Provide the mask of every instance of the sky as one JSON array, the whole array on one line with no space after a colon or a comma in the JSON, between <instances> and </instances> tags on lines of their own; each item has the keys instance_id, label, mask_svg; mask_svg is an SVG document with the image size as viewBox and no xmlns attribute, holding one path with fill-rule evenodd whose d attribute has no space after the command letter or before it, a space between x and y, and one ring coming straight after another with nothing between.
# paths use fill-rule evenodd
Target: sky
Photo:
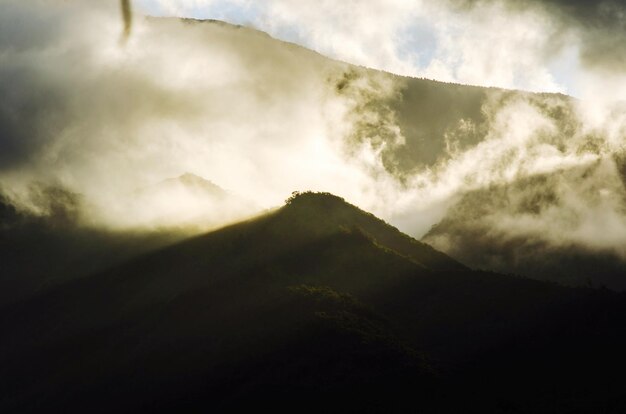
<instances>
[{"instance_id":1,"label":"sky","mask_svg":"<svg viewBox=\"0 0 626 414\"><path fill-rule=\"evenodd\" d=\"M311 48L325 55L352 63L405 75L469 84L548 92L559 92L582 97L586 92L579 84L590 68L614 73L614 62L623 59L624 48L618 44L624 35L624 8L620 2L612 1L593 2L553 0L543 1L448 0L442 1L406 0L348 0L340 2L325 0L310 2L287 0L136 0L136 8L141 14L183 16L203 19L212 18L255 27L283 40L294 42ZM605 59L608 54L616 56L613 62ZM594 52L607 49L601 56Z\"/></svg>"}]
</instances>

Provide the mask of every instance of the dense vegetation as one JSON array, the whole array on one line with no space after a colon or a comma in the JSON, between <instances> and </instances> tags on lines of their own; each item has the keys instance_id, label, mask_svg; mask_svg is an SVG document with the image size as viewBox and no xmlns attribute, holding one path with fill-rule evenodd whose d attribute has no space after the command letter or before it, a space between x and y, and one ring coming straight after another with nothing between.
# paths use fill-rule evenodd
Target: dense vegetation
<instances>
[{"instance_id":1,"label":"dense vegetation","mask_svg":"<svg viewBox=\"0 0 626 414\"><path fill-rule=\"evenodd\" d=\"M11 202L0 194L0 306L18 302L59 284L95 273L125 261L132 257L181 240L185 235L170 231L154 232L149 233L125 231L110 231L93 228L78 223L77 196L60 189L43 188L41 198L46 214L41 216L30 214L14 207Z\"/></svg>"},{"instance_id":2,"label":"dense vegetation","mask_svg":"<svg viewBox=\"0 0 626 414\"><path fill-rule=\"evenodd\" d=\"M0 324L5 339L0 346L0 412L95 412L234 411L242 408L298 412L622 412L626 406L623 350L626 343L626 298L620 294L599 290L566 288L537 281L470 270L337 197L327 194L303 193L292 196L285 207L260 218L234 225L142 256L104 272L62 284L2 310Z\"/></svg>"}]
</instances>

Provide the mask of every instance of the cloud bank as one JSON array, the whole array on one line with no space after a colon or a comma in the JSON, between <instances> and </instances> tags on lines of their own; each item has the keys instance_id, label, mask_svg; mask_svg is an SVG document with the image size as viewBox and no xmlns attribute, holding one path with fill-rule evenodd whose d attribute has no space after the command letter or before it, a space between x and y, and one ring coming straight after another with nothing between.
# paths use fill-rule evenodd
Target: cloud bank
<instances>
[{"instance_id":1,"label":"cloud bank","mask_svg":"<svg viewBox=\"0 0 626 414\"><path fill-rule=\"evenodd\" d=\"M284 45L259 32L219 23L202 23L167 20L136 19L133 35L125 45L119 45L120 22L118 12L114 7L94 9L78 4L47 6L19 5L3 2L2 28L13 33L1 52L0 85L0 126L2 130L0 179L16 201L29 205L28 187L35 181L61 186L84 195L90 211L85 221L121 225L142 214L129 199L134 192L187 172L203 176L265 208L280 205L285 196L298 189L329 190L369 205L374 203L390 177L367 150L347 155L342 139L354 126L348 115L357 104L336 94L334 79L342 77L347 67L295 46ZM46 15L45 25L35 19L31 28L30 17ZM372 170L380 169L380 177L372 179ZM387 91L369 91L367 96Z\"/></svg>"},{"instance_id":2,"label":"cloud bank","mask_svg":"<svg viewBox=\"0 0 626 414\"><path fill-rule=\"evenodd\" d=\"M294 45L279 42L260 32L217 22L203 23L173 19L134 19L132 36L121 46L118 37L126 28L117 5L36 2L25 4L0 1L0 185L18 206L46 215L47 204L38 202L32 184L64 188L83 195L82 221L89 225L119 228L166 225L201 220L203 230L217 222L198 218L199 208L222 224L279 204L294 190L330 191L392 222L416 237L423 235L468 193L496 186L506 187L529 178L550 175L564 177L542 187L528 186L528 194L554 192L560 201L526 216L524 196L508 197L484 211L480 219L507 237L539 237L553 244L576 243L592 248L621 251L621 233L604 230L626 228L622 173L626 119L623 105L616 103L620 87L597 88L621 76L615 69L600 81L591 71L576 81L593 99L577 101L561 95L545 95L438 84L402 78L333 61ZM306 5L277 0L264 3L263 14L278 31L297 24L303 38L358 63L385 61L402 72L414 69L402 48L402 31L411 19L430 17L428 24L440 26L439 45L428 65L450 74L450 80L500 79L497 84L555 85L542 63L556 46L551 37L568 38L562 26L567 19L576 20L576 12L560 18L546 6L530 2L522 8L501 2L445 3L445 7L405 1L375 2L370 10L322 2ZM193 189L177 186L150 196L135 196L187 172L204 177L259 207L239 211L230 204L214 203ZM560 174L594 166L604 166L585 174Z\"/></svg>"}]
</instances>

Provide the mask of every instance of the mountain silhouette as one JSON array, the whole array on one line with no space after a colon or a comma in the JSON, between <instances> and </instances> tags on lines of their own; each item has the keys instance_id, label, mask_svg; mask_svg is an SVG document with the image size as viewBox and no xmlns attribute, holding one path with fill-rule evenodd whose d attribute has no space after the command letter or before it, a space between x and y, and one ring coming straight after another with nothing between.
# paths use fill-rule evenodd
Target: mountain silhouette
<instances>
[{"instance_id":1,"label":"mountain silhouette","mask_svg":"<svg viewBox=\"0 0 626 414\"><path fill-rule=\"evenodd\" d=\"M623 347L626 343L625 296L607 291L568 288L532 280L471 270L335 196L323 193L295 193L282 208L255 219L242 222L141 256L109 270L57 286L37 296L3 308L0 318L0 329L9 340L0 343L0 408L4 412L75 412L200 411L228 412L248 409L313 412L544 412L623 408Z\"/></svg>"}]
</instances>

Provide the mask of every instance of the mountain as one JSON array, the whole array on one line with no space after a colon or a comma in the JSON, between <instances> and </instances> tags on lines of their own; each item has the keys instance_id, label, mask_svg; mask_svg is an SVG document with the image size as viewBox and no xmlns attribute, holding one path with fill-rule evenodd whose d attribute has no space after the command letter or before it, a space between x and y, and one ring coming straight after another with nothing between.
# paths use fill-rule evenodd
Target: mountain
<instances>
[{"instance_id":1,"label":"mountain","mask_svg":"<svg viewBox=\"0 0 626 414\"><path fill-rule=\"evenodd\" d=\"M253 202L228 192L212 182L201 177L190 173L186 173L178 177L164 180L152 186L142 188L129 196L128 211L139 212L139 214L131 215L127 224L132 227L145 228L175 229L196 232L218 227L230 222L234 222L257 214L263 210Z\"/></svg>"},{"instance_id":2,"label":"mountain","mask_svg":"<svg viewBox=\"0 0 626 414\"><path fill-rule=\"evenodd\" d=\"M6 187L18 186L28 177L72 183L72 192L89 195L87 216L100 216L100 227L148 231L200 233L247 218L261 210L253 202L275 201L295 188L329 189L369 209L374 209L402 231L419 239L435 224L442 222L425 240L472 267L566 283L623 289L618 274L622 272L626 229L623 143L624 106L604 109L561 94L546 94L462 85L398 76L333 60L299 46L279 41L259 31L222 22L151 18L142 22L118 60L99 45L74 45L73 38L52 39L23 53L7 47L7 82L1 83L6 101L0 114L7 168L0 178ZM174 168L201 172L208 177L232 177L221 184L244 197L225 195L215 184L193 175L158 182ZM68 41L86 69L74 72L50 69L67 66L68 56L44 53ZM462 211L469 197L489 193L480 215ZM448 223L470 217L476 231L451 228ZM601 173L578 174L579 167L602 163ZM548 204L528 210L522 201L533 198ZM580 255L585 255L585 266L575 264ZM598 265L611 274L597 276ZM549 202L557 192L559 203ZM127 188L139 188L131 195Z\"/></svg>"},{"instance_id":3,"label":"mountain","mask_svg":"<svg viewBox=\"0 0 626 414\"><path fill-rule=\"evenodd\" d=\"M124 53L100 61L94 49L85 58L45 48L40 62L36 51L6 51L10 79L0 121L11 170L0 178L9 195L13 176L23 179L43 171L45 180L82 183L86 193L104 191L98 211L77 191L42 184L30 190L27 211L5 196L0 203L0 412L140 412L203 411L510 413L625 413L626 296L601 287L624 290L625 156L616 150L621 110L601 126L585 125L579 102L567 96L475 87L402 77L334 61L299 46L278 41L256 30L215 22L149 19L140 42L129 42ZM179 165L214 167L223 175L240 174L270 196L303 181L321 187L318 175L347 192L378 194L376 190L399 189L401 200L384 190L381 202L391 211L406 209L388 219L414 236L423 234L412 222L438 222L420 242L332 193L294 193L283 207L249 219L260 209L204 178L188 173L127 194L126 177L134 184ZM110 58L122 59L123 67L103 65ZM67 60L85 63L68 71ZM334 175L335 162L349 169ZM41 101L20 91L51 99ZM99 213L108 219L93 224Z\"/></svg>"},{"instance_id":4,"label":"mountain","mask_svg":"<svg viewBox=\"0 0 626 414\"><path fill-rule=\"evenodd\" d=\"M0 344L0 409L4 412L92 412L239 411L245 409L309 412L620 412L626 407L623 348L626 343L626 297L604 290L574 289L532 280L471 270L337 197L323 193L295 193L282 208L255 219L233 225L136 258L103 272L60 285L38 296L4 308L0 314L0 330L7 339Z\"/></svg>"},{"instance_id":5,"label":"mountain","mask_svg":"<svg viewBox=\"0 0 626 414\"><path fill-rule=\"evenodd\" d=\"M611 233L620 233L619 220L605 208L600 211L588 210L583 206L566 214L563 204L571 200L571 194L562 191L577 186L582 187L583 177L592 175L603 166L596 163L588 166L520 180L507 185L500 185L469 192L421 239L474 268L486 269L502 273L512 273L531 278L573 286L603 287L621 291L626 290L626 257L621 245L591 244L588 240L610 238ZM585 199L595 203L605 202L601 192L611 187L611 181L607 178L603 182L604 190L591 187L585 194ZM614 182L614 193L622 196L622 203L626 203L626 193L621 182ZM533 234L533 229L543 229L545 235L539 238ZM576 233L583 233L587 240L576 240Z\"/></svg>"},{"instance_id":6,"label":"mountain","mask_svg":"<svg viewBox=\"0 0 626 414\"><path fill-rule=\"evenodd\" d=\"M612 136L611 127L624 124L626 111L622 102L613 105L601 125L588 125L585 118L591 117L587 103L562 94L538 93L463 85L392 75L373 70L348 66L334 82L337 95L358 101L364 84L369 85L365 102L359 102L352 114L354 131L345 139L352 144L367 144L377 149L386 170L407 187L407 193L416 192L416 207L393 214L390 220L405 231L470 266L500 273L511 273L572 286L590 286L624 290L626 286L626 186L626 165L622 135ZM419 214L420 205L436 200L431 208L432 222L425 226ZM371 92L386 81L395 84L392 93L378 94Z\"/></svg>"},{"instance_id":7,"label":"mountain","mask_svg":"<svg viewBox=\"0 0 626 414\"><path fill-rule=\"evenodd\" d=\"M29 196L32 206L31 210L22 209L0 191L0 260L3 264L3 271L0 275L0 306L16 302L69 280L83 277L99 272L142 254L182 240L197 232L197 228L214 228L225 222L234 221L262 210L253 203L231 194L213 183L198 176L188 173L178 177L165 180L151 187L147 187L128 197L127 203L141 203L153 207L141 217L143 222L135 220L133 229L111 229L90 225L81 215L89 210L83 205L82 196L63 188L41 184L34 185Z\"/></svg>"},{"instance_id":8,"label":"mountain","mask_svg":"<svg viewBox=\"0 0 626 414\"><path fill-rule=\"evenodd\" d=\"M133 257L181 240L187 235L173 231L154 231L149 233L124 230L119 231L85 226L80 217L80 196L62 188L39 185L33 189L34 195L30 197L38 200L35 206L42 214L37 214L17 207L14 202L0 192L0 262L2 266L0 274L0 306L21 301L65 282L95 273L124 262Z\"/></svg>"},{"instance_id":9,"label":"mountain","mask_svg":"<svg viewBox=\"0 0 626 414\"><path fill-rule=\"evenodd\" d=\"M224 198L228 196L228 193L223 189L214 183L199 176L190 173L186 173L176 178L172 178L165 180L158 185L160 187L182 187L191 191L196 191L218 198Z\"/></svg>"}]
</instances>

